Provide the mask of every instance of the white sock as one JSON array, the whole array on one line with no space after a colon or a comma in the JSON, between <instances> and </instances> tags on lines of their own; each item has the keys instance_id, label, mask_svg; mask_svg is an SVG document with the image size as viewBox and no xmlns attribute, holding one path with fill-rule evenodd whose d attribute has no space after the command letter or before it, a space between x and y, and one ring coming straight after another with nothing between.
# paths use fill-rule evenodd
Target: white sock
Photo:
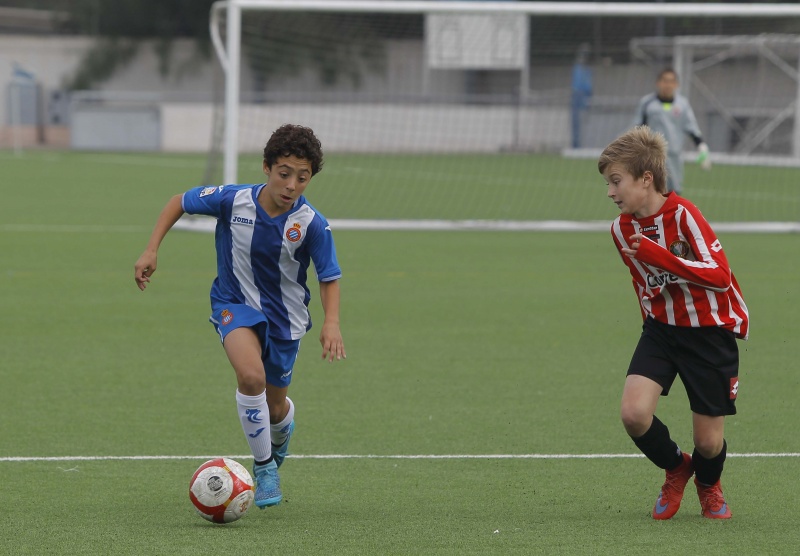
<instances>
[{"instance_id":1,"label":"white sock","mask_svg":"<svg viewBox=\"0 0 800 556\"><path fill-rule=\"evenodd\" d=\"M239 417L248 443L255 460L263 462L271 457L271 439L269 421L269 409L267 403L266 392L253 396L244 395L237 390L236 398Z\"/></svg>"},{"instance_id":2,"label":"white sock","mask_svg":"<svg viewBox=\"0 0 800 556\"><path fill-rule=\"evenodd\" d=\"M281 446L285 442L288 436L289 428L290 423L293 421L294 415L294 405L290 398L286 398L289 405L289 409L285 418L281 422L271 425L271 441L274 446Z\"/></svg>"}]
</instances>

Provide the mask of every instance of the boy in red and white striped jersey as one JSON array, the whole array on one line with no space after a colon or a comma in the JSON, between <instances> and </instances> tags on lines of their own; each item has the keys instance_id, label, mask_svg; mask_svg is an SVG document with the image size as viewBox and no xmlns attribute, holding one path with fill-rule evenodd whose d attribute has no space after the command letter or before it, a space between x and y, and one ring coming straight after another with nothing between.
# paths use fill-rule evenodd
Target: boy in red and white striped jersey
<instances>
[{"instance_id":1,"label":"boy in red and white striped jersey","mask_svg":"<svg viewBox=\"0 0 800 556\"><path fill-rule=\"evenodd\" d=\"M710 225L694 205L666 188L666 143L663 136L643 125L632 129L608 145L599 158L598 169L608 183L608 196L622 211L610 228L613 240L631 274L644 321L642 334L629 366L621 403L621 417L626 431L646 457L666 472L666 478L652 513L654 519L669 519L679 510L686 484L693 474L704 517L718 519L731 518L731 512L724 499L720 484L727 446L724 437L724 416L736 414L735 401L738 391L738 349L735 338L746 339L749 331L748 310L720 243ZM680 376L688 394L693 420L694 451L691 455L682 452L671 438L668 428L654 415L660 396L667 395L676 376Z\"/></svg>"}]
</instances>

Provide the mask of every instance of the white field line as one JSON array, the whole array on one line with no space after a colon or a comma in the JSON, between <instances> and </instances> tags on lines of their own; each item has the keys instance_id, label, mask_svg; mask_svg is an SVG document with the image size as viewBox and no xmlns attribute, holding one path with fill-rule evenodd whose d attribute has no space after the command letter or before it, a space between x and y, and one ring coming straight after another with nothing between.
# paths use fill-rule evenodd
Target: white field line
<instances>
[{"instance_id":1,"label":"white field line","mask_svg":"<svg viewBox=\"0 0 800 556\"><path fill-rule=\"evenodd\" d=\"M146 233L152 228L142 225L78 225L38 224L0 224L0 232L33 233L100 233L104 234L109 233Z\"/></svg>"},{"instance_id":2,"label":"white field line","mask_svg":"<svg viewBox=\"0 0 800 556\"><path fill-rule=\"evenodd\" d=\"M184 159L180 158L161 157L157 155L152 156L126 155L116 155L109 153L80 153L72 157L98 164L177 168L197 168L201 164L205 164L204 160L199 163L190 157ZM0 150L0 160L11 160L28 163L62 163L68 156L58 152L38 152L33 156L27 156L24 152L20 157Z\"/></svg>"},{"instance_id":3,"label":"white field line","mask_svg":"<svg viewBox=\"0 0 800 556\"><path fill-rule=\"evenodd\" d=\"M511 460L516 459L541 459L545 460L560 459L618 459L643 458L643 454L487 454L483 455L475 454L446 454L442 455L426 454L413 455L339 454L319 454L315 455L291 454L287 458L296 459L321 460L342 460L355 459L444 460L489 459ZM92 461L129 461L176 460L207 460L219 457L226 457L234 459L252 459L252 455L134 455L132 456L12 456L0 457L0 463L7 462L47 462ZM728 453L727 456L733 458L800 458L800 452L754 452L752 453Z\"/></svg>"},{"instance_id":4,"label":"white field line","mask_svg":"<svg viewBox=\"0 0 800 556\"><path fill-rule=\"evenodd\" d=\"M470 220L393 220L349 219L331 219L329 222L334 230L435 231L541 231L576 232L609 232L612 221L566 221L560 220L538 221ZM716 231L730 233L800 233L800 222L721 222L712 225ZM215 231L216 219L207 217L186 217L181 219L173 226L179 230L209 233Z\"/></svg>"},{"instance_id":5,"label":"white field line","mask_svg":"<svg viewBox=\"0 0 800 556\"><path fill-rule=\"evenodd\" d=\"M335 230L400 231L503 231L536 232L608 232L611 223L604 221L509 221L487 220L368 220L333 219L329 222ZM86 225L32 224L0 224L0 233L146 233L150 231L149 227L141 225ZM713 225L716 231L729 233L800 233L800 222L724 222ZM214 231L217 220L210 218L182 218L174 227L179 230L210 233Z\"/></svg>"}]
</instances>

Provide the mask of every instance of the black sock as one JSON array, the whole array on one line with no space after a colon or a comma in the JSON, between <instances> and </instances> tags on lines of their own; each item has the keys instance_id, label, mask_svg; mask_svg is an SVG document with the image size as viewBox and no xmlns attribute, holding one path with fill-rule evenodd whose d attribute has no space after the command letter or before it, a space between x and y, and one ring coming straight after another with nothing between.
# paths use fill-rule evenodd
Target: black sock
<instances>
[{"instance_id":1,"label":"black sock","mask_svg":"<svg viewBox=\"0 0 800 556\"><path fill-rule=\"evenodd\" d=\"M632 438L635 444L646 457L661 469L670 470L674 469L682 463L682 454L676 443L671 439L668 428L654 415L651 426L644 435L637 438Z\"/></svg>"},{"instance_id":2,"label":"black sock","mask_svg":"<svg viewBox=\"0 0 800 556\"><path fill-rule=\"evenodd\" d=\"M710 459L704 457L695 449L692 455L692 459L696 477L698 482L707 486L711 486L717 483L721 476L723 469L727 451L727 443L723 438L723 446L721 452L716 456Z\"/></svg>"},{"instance_id":3,"label":"black sock","mask_svg":"<svg viewBox=\"0 0 800 556\"><path fill-rule=\"evenodd\" d=\"M274 460L273 459L272 454L268 459L261 461L255 461L254 459L254 464L257 465L264 465L269 463Z\"/></svg>"}]
</instances>

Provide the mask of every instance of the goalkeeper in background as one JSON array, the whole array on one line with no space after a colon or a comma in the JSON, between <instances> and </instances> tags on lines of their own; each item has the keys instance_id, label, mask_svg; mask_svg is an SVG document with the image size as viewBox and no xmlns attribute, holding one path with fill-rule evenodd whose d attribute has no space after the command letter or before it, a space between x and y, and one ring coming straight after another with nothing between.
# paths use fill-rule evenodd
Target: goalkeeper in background
<instances>
[{"instance_id":1,"label":"goalkeeper in background","mask_svg":"<svg viewBox=\"0 0 800 556\"><path fill-rule=\"evenodd\" d=\"M710 170L711 166L708 147L704 141L691 106L686 98L677 92L679 84L677 73L671 68L665 68L659 74L656 81L656 91L645 96L640 101L632 127L645 125L654 131L661 133L667 139L667 190L682 194L683 168L682 154L685 134L690 135L698 150L698 162L703 170Z\"/></svg>"}]
</instances>

